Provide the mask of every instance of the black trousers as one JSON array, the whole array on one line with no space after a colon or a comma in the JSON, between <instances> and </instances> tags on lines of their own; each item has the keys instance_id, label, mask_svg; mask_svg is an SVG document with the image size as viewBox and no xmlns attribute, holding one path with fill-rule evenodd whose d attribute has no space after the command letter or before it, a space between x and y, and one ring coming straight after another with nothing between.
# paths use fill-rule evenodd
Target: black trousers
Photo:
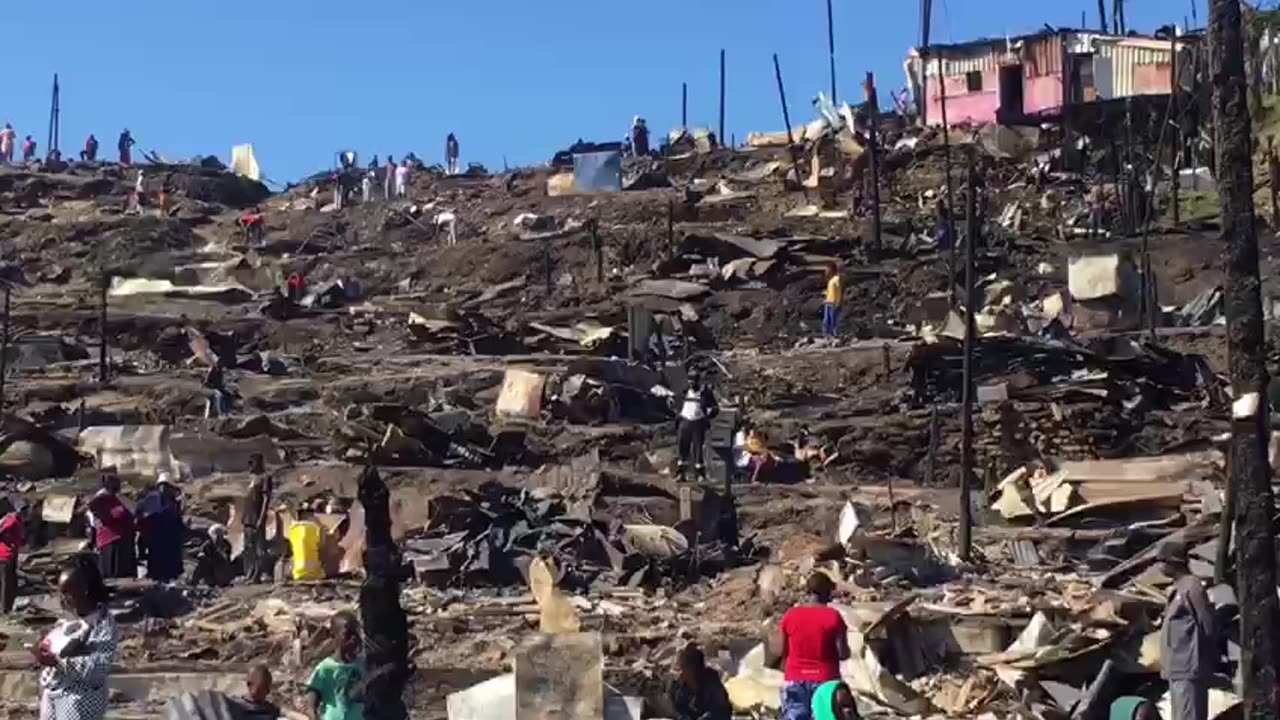
<instances>
[{"instance_id":1,"label":"black trousers","mask_svg":"<svg viewBox=\"0 0 1280 720\"><path fill-rule=\"evenodd\" d=\"M11 612L16 601L18 586L17 568L18 560L16 556L12 559L0 561L0 611L6 614Z\"/></svg>"},{"instance_id":2,"label":"black trousers","mask_svg":"<svg viewBox=\"0 0 1280 720\"><path fill-rule=\"evenodd\" d=\"M135 545L131 538L122 538L98 549L100 571L104 579L124 578L137 579L137 565Z\"/></svg>"},{"instance_id":3,"label":"black trousers","mask_svg":"<svg viewBox=\"0 0 1280 720\"><path fill-rule=\"evenodd\" d=\"M680 420L677 431L678 453L678 474L683 477L691 463L699 477L705 477L704 445L708 422L705 418L698 420Z\"/></svg>"}]
</instances>

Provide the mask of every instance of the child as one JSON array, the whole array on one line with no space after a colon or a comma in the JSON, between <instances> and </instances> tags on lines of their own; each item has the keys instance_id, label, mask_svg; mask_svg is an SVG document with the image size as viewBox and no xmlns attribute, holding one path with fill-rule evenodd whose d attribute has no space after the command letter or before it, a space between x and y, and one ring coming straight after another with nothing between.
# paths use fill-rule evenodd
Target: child
<instances>
[{"instance_id":1,"label":"child","mask_svg":"<svg viewBox=\"0 0 1280 720\"><path fill-rule=\"evenodd\" d=\"M272 689L272 677L268 668L263 665L256 665L250 671L246 679L246 695L239 702L241 713L237 716L246 720L277 720L281 715L280 708L268 700Z\"/></svg>"},{"instance_id":2,"label":"child","mask_svg":"<svg viewBox=\"0 0 1280 720\"><path fill-rule=\"evenodd\" d=\"M333 616L330 626L337 645L334 654L320 662L314 670L307 684L312 720L364 720L363 700L366 671L365 662L360 656L362 642L360 626L356 617L348 611L340 611Z\"/></svg>"}]
</instances>

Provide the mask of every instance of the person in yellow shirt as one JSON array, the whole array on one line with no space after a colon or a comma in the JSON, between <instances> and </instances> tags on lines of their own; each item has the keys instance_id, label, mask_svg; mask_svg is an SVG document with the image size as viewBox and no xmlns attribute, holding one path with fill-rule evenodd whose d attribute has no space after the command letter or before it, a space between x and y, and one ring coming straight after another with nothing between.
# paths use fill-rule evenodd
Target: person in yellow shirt
<instances>
[{"instance_id":1,"label":"person in yellow shirt","mask_svg":"<svg viewBox=\"0 0 1280 720\"><path fill-rule=\"evenodd\" d=\"M835 337L838 333L838 322L839 310L843 297L843 286L838 266L834 263L828 265L826 274L827 280L825 299L823 307L823 336L828 337Z\"/></svg>"}]
</instances>

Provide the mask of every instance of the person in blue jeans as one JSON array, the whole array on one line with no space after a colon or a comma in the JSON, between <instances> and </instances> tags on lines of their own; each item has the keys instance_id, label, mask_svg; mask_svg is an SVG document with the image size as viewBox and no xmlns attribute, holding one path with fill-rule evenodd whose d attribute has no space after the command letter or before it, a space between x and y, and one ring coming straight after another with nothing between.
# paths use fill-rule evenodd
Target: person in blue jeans
<instances>
[{"instance_id":1,"label":"person in blue jeans","mask_svg":"<svg viewBox=\"0 0 1280 720\"><path fill-rule=\"evenodd\" d=\"M830 263L827 268L826 275L827 281L823 309L823 337L835 337L838 333L838 318L839 310L843 297L843 286L838 266L834 263Z\"/></svg>"},{"instance_id":2,"label":"person in blue jeans","mask_svg":"<svg viewBox=\"0 0 1280 720\"><path fill-rule=\"evenodd\" d=\"M829 606L835 587L830 577L823 572L816 572L807 579L806 588L810 596L809 603L795 607L787 612L781 623L781 656L784 663L784 684L781 700L782 720L813 720L812 705L815 694L823 684L840 679L840 662L850 656L846 625L841 614Z\"/></svg>"}]
</instances>

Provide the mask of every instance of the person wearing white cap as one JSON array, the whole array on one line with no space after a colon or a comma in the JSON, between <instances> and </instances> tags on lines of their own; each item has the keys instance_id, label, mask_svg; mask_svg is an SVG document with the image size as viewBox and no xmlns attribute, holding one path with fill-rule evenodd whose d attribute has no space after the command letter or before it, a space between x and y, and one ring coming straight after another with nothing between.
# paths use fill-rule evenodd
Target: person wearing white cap
<instances>
[{"instance_id":1,"label":"person wearing white cap","mask_svg":"<svg viewBox=\"0 0 1280 720\"><path fill-rule=\"evenodd\" d=\"M168 582L176 580L182 575L183 563L182 550L185 528L180 499L180 492L172 474L163 470L157 477L156 489L149 493L140 504L138 510L141 559L145 559L148 577L159 582Z\"/></svg>"}]
</instances>

